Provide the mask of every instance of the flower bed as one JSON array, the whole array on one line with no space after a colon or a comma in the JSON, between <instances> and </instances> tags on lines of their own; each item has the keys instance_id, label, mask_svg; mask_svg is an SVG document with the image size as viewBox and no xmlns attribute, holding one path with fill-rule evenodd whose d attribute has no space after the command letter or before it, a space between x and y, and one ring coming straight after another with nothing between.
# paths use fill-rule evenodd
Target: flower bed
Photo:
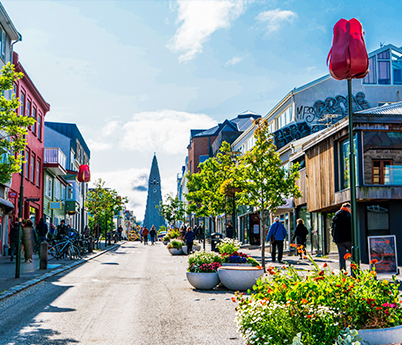
<instances>
[{"instance_id":1,"label":"flower bed","mask_svg":"<svg viewBox=\"0 0 402 345\"><path fill-rule=\"evenodd\" d=\"M256 260L250 256L244 253L235 251L232 254L222 253L223 263L236 264L250 264L255 267L260 265L260 263Z\"/></svg>"},{"instance_id":2,"label":"flower bed","mask_svg":"<svg viewBox=\"0 0 402 345\"><path fill-rule=\"evenodd\" d=\"M326 345L332 345L343 330L347 328L359 329L386 328L402 324L402 310L399 299L398 285L385 280L381 281L376 279L375 262L371 270L362 270L352 262L351 267L356 277L350 276L345 271L335 274L326 263L320 268L309 255L311 262L311 271L304 277L291 266L279 268L268 268L269 275L260 279L253 288L254 293L249 297L240 294L236 294L236 299L239 304L237 308L237 322L239 326L239 331L248 344L252 345L269 344L291 344L295 337L300 333L300 342L295 344L311 345L315 344Z\"/></svg>"}]
</instances>

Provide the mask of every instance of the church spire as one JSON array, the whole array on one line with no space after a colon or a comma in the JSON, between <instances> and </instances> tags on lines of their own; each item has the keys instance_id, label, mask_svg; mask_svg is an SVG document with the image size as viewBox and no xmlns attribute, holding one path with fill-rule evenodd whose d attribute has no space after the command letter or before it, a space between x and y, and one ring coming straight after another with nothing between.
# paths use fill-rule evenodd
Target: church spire
<instances>
[{"instance_id":1,"label":"church spire","mask_svg":"<svg viewBox=\"0 0 402 345\"><path fill-rule=\"evenodd\" d=\"M159 171L157 158L154 152L148 183L148 193L145 213L144 220L143 224L149 229L154 225L158 231L160 226L165 225L165 221L163 217L159 215L159 210L156 208L162 200L160 175Z\"/></svg>"}]
</instances>

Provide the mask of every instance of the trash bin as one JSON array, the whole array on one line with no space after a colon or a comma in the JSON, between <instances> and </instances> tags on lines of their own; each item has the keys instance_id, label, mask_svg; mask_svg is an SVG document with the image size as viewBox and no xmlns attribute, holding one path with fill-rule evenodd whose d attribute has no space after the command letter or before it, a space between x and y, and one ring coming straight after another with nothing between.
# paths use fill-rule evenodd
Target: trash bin
<instances>
[{"instance_id":1,"label":"trash bin","mask_svg":"<svg viewBox=\"0 0 402 345\"><path fill-rule=\"evenodd\" d=\"M217 245L221 240L223 236L222 234L218 233L214 233L212 234L211 235L211 251L219 252Z\"/></svg>"}]
</instances>

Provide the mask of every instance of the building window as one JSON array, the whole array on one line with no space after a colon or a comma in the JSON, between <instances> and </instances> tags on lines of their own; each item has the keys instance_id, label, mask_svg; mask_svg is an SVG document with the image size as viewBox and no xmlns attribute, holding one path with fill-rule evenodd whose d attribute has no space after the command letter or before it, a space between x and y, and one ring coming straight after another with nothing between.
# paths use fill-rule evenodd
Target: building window
<instances>
[{"instance_id":1,"label":"building window","mask_svg":"<svg viewBox=\"0 0 402 345\"><path fill-rule=\"evenodd\" d=\"M45 190L45 194L48 198L52 199L52 178L50 176L46 176L46 183Z\"/></svg>"},{"instance_id":2,"label":"building window","mask_svg":"<svg viewBox=\"0 0 402 345\"><path fill-rule=\"evenodd\" d=\"M21 93L20 100L21 104L20 111L20 115L24 116L25 114L25 94L23 93Z\"/></svg>"},{"instance_id":3,"label":"building window","mask_svg":"<svg viewBox=\"0 0 402 345\"><path fill-rule=\"evenodd\" d=\"M369 69L370 71L367 76L363 79L362 83L368 85L392 85L402 85L402 53L391 49L391 50L388 49L374 56L369 59Z\"/></svg>"},{"instance_id":4,"label":"building window","mask_svg":"<svg viewBox=\"0 0 402 345\"><path fill-rule=\"evenodd\" d=\"M377 84L376 71L376 56L374 56L369 59L369 72L365 78L363 80L363 84Z\"/></svg>"},{"instance_id":5,"label":"building window","mask_svg":"<svg viewBox=\"0 0 402 345\"><path fill-rule=\"evenodd\" d=\"M38 139L41 139L42 135L41 136L42 126L42 118L40 114L39 113L37 120L37 128L38 132L37 133Z\"/></svg>"},{"instance_id":6,"label":"building window","mask_svg":"<svg viewBox=\"0 0 402 345\"><path fill-rule=\"evenodd\" d=\"M276 118L276 130L277 130L289 124L292 120L291 107L288 107L287 109L278 116Z\"/></svg>"},{"instance_id":7,"label":"building window","mask_svg":"<svg viewBox=\"0 0 402 345\"><path fill-rule=\"evenodd\" d=\"M25 151L25 178L28 179L29 175L29 161L30 163L29 156L30 158L29 153L30 152Z\"/></svg>"},{"instance_id":8,"label":"building window","mask_svg":"<svg viewBox=\"0 0 402 345\"><path fill-rule=\"evenodd\" d=\"M66 188L64 185L61 185L61 200L63 201L65 200Z\"/></svg>"},{"instance_id":9,"label":"building window","mask_svg":"<svg viewBox=\"0 0 402 345\"><path fill-rule=\"evenodd\" d=\"M349 139L348 139L341 142L339 146L339 166L340 186L340 190L345 189L350 187L350 182L349 149L350 151ZM354 146L355 160L356 182L357 180L358 173L357 160L357 139L355 134L354 139Z\"/></svg>"},{"instance_id":10,"label":"building window","mask_svg":"<svg viewBox=\"0 0 402 345\"><path fill-rule=\"evenodd\" d=\"M37 127L36 120L36 108L33 107L32 112L32 116L35 120L35 122L32 127L32 130L35 135L36 133L36 125Z\"/></svg>"},{"instance_id":11,"label":"building window","mask_svg":"<svg viewBox=\"0 0 402 345\"><path fill-rule=\"evenodd\" d=\"M33 184L34 182L34 177L35 173L34 175L35 169L35 156L33 155L31 156L30 171L30 179Z\"/></svg>"},{"instance_id":12,"label":"building window","mask_svg":"<svg viewBox=\"0 0 402 345\"><path fill-rule=\"evenodd\" d=\"M56 180L55 181L55 196L56 200L60 200L60 181Z\"/></svg>"},{"instance_id":13,"label":"building window","mask_svg":"<svg viewBox=\"0 0 402 345\"><path fill-rule=\"evenodd\" d=\"M28 99L27 102L26 113L27 117L30 117L31 115L31 103Z\"/></svg>"},{"instance_id":14,"label":"building window","mask_svg":"<svg viewBox=\"0 0 402 345\"><path fill-rule=\"evenodd\" d=\"M392 57L391 57L393 73L393 84L396 85L402 85L402 54L395 51L392 51Z\"/></svg>"},{"instance_id":15,"label":"building window","mask_svg":"<svg viewBox=\"0 0 402 345\"><path fill-rule=\"evenodd\" d=\"M378 205L370 205L366 206L367 224L367 235L371 236L390 235L389 222L389 210L388 205L384 204Z\"/></svg>"},{"instance_id":16,"label":"building window","mask_svg":"<svg viewBox=\"0 0 402 345\"><path fill-rule=\"evenodd\" d=\"M5 62L6 47L6 43L7 37L5 32L2 27L1 29L0 36L1 43L0 41L1 49L1 56L4 62Z\"/></svg>"},{"instance_id":17,"label":"building window","mask_svg":"<svg viewBox=\"0 0 402 345\"><path fill-rule=\"evenodd\" d=\"M39 188L40 186L40 161L39 159L36 163L36 184Z\"/></svg>"}]
</instances>

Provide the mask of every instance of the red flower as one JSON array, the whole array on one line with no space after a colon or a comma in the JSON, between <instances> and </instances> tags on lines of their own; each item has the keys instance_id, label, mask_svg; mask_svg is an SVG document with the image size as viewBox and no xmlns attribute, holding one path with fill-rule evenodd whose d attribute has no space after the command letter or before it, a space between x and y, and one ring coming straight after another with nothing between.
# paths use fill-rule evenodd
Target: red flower
<instances>
[{"instance_id":1,"label":"red flower","mask_svg":"<svg viewBox=\"0 0 402 345\"><path fill-rule=\"evenodd\" d=\"M339 80L355 78L364 78L368 73L369 62L364 37L364 32L361 23L354 18L350 20L341 19L335 24L333 32L334 32L332 47L327 58L327 64L329 60L329 68L331 76L336 79Z\"/></svg>"},{"instance_id":2,"label":"red flower","mask_svg":"<svg viewBox=\"0 0 402 345\"><path fill-rule=\"evenodd\" d=\"M328 266L326 262L323 264L323 268L324 268Z\"/></svg>"},{"instance_id":3,"label":"red flower","mask_svg":"<svg viewBox=\"0 0 402 345\"><path fill-rule=\"evenodd\" d=\"M344 255L344 259L347 260L351 258L351 253L347 253Z\"/></svg>"},{"instance_id":4,"label":"red flower","mask_svg":"<svg viewBox=\"0 0 402 345\"><path fill-rule=\"evenodd\" d=\"M370 261L370 265L371 263L372 265L377 263L379 261L375 259L373 259Z\"/></svg>"}]
</instances>

